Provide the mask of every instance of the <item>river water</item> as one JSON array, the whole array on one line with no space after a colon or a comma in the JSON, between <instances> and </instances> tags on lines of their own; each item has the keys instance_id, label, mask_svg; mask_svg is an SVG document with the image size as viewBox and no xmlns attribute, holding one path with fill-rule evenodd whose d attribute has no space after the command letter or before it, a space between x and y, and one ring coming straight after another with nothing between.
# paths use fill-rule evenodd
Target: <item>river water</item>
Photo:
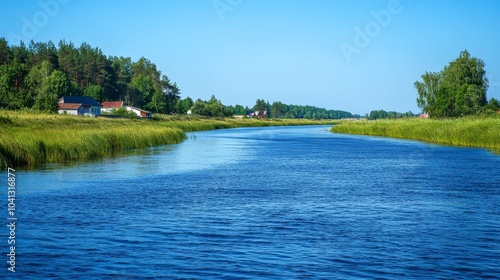
<instances>
[{"instance_id":1,"label":"river water","mask_svg":"<svg viewBox=\"0 0 500 280\"><path fill-rule=\"evenodd\" d=\"M16 273L8 272L7 256L3 255L5 265L0 277L22 279L371 279L449 279L500 278L500 157L486 150L440 146L413 141L329 133L327 126L244 128L191 133L183 143L98 161L67 165L49 165L34 171L17 171ZM7 228L2 231L4 252L8 253Z\"/></svg>"}]
</instances>

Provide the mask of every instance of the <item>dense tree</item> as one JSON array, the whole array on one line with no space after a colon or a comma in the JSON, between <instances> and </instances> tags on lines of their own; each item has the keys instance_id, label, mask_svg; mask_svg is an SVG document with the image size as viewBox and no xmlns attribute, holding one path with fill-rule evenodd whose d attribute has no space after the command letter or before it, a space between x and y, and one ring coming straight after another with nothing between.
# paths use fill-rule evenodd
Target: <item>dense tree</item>
<instances>
[{"instance_id":1,"label":"dense tree","mask_svg":"<svg viewBox=\"0 0 500 280\"><path fill-rule=\"evenodd\" d=\"M8 45L8 43L5 38L0 38L0 65L2 65L8 63L10 60L11 54L11 50Z\"/></svg>"},{"instance_id":2,"label":"dense tree","mask_svg":"<svg viewBox=\"0 0 500 280\"><path fill-rule=\"evenodd\" d=\"M133 78L130 85L131 89L129 93L131 94L126 97L126 103L130 104L130 105L138 107L142 107L150 102L152 98L155 91L153 80L152 81L151 77L143 74L139 74ZM148 107L152 107L149 104Z\"/></svg>"},{"instance_id":3,"label":"dense tree","mask_svg":"<svg viewBox=\"0 0 500 280\"><path fill-rule=\"evenodd\" d=\"M9 46L5 38L0 38L0 108L17 109L29 108L47 111L55 111L58 98L64 95L87 95L99 101L112 101L121 100L130 105L161 113L171 113L184 114L191 109L194 114L217 117L251 113L252 109L240 105L226 106L213 95L207 102L199 99L195 102L190 98L181 99L181 91L178 85L158 70L156 65L147 58L142 57L135 61L128 57L105 56L102 50L86 43L76 46L71 42L61 40L56 47L52 42L40 43L31 41L27 47L22 42L17 46ZM252 110L262 112L267 111L267 115L277 118L297 118L336 119L352 117L350 112L330 110L309 106L286 105L278 101L271 104L262 99L258 99ZM478 89L470 88L465 92L471 96ZM464 105L476 101L472 98L463 101Z\"/></svg>"},{"instance_id":4,"label":"dense tree","mask_svg":"<svg viewBox=\"0 0 500 280\"><path fill-rule=\"evenodd\" d=\"M418 81L414 84L417 90L418 94L417 101L417 105L425 112L431 115L435 115L436 105L436 98L441 96L439 92L440 89L441 73L426 72L422 77L422 82Z\"/></svg>"},{"instance_id":5,"label":"dense tree","mask_svg":"<svg viewBox=\"0 0 500 280\"><path fill-rule=\"evenodd\" d=\"M290 110L292 111L288 111L285 115L285 118L292 119L298 118L297 117L297 112L294 110Z\"/></svg>"},{"instance_id":6,"label":"dense tree","mask_svg":"<svg viewBox=\"0 0 500 280\"><path fill-rule=\"evenodd\" d=\"M421 109L432 117L455 117L476 114L482 110L487 103L486 94L488 87L488 82L484 68L484 62L478 58L472 57L467 51L463 51L457 59L451 62L440 73L432 73L426 72L422 77L422 81L416 81L414 85L418 92L417 104Z\"/></svg>"},{"instance_id":7,"label":"dense tree","mask_svg":"<svg viewBox=\"0 0 500 280\"><path fill-rule=\"evenodd\" d=\"M175 109L175 113L178 114L185 114L192 108L194 103L192 99L189 97L186 98L181 100L182 99L178 99L176 102Z\"/></svg>"},{"instance_id":8,"label":"dense tree","mask_svg":"<svg viewBox=\"0 0 500 280\"><path fill-rule=\"evenodd\" d=\"M262 108L268 112L266 116L273 118L298 118L321 119L332 119L351 118L354 116L350 113L345 111L335 110L327 110L323 108L319 108L312 106L292 105L288 105L283 103L279 101L276 101L271 104L263 100L259 99L256 103L252 110L261 112ZM234 114L247 114L252 111L248 107L244 108L240 105L235 105L237 106L227 108Z\"/></svg>"},{"instance_id":9,"label":"dense tree","mask_svg":"<svg viewBox=\"0 0 500 280\"><path fill-rule=\"evenodd\" d=\"M278 101L272 103L270 113L272 118L281 118L285 117L286 113L286 105Z\"/></svg>"},{"instance_id":10,"label":"dense tree","mask_svg":"<svg viewBox=\"0 0 500 280\"><path fill-rule=\"evenodd\" d=\"M99 102L103 101L102 99L103 93L102 95L102 90L101 86L92 84L90 84L84 91L84 95L87 96L91 97L97 101Z\"/></svg>"},{"instance_id":11,"label":"dense tree","mask_svg":"<svg viewBox=\"0 0 500 280\"><path fill-rule=\"evenodd\" d=\"M265 100L261 99L257 99L256 103L253 108L255 111L264 112L268 110L268 105Z\"/></svg>"},{"instance_id":12,"label":"dense tree","mask_svg":"<svg viewBox=\"0 0 500 280\"><path fill-rule=\"evenodd\" d=\"M57 110L57 103L59 98L64 95L69 89L69 84L64 73L55 69L47 78L43 80L38 94L36 97L34 106L33 108L37 110L46 111L52 112Z\"/></svg>"},{"instance_id":13,"label":"dense tree","mask_svg":"<svg viewBox=\"0 0 500 280\"><path fill-rule=\"evenodd\" d=\"M25 101L23 100L24 82L24 78L26 74L26 69L24 65L19 63L15 60L8 64L0 65L0 107L11 109L17 109L22 108Z\"/></svg>"},{"instance_id":14,"label":"dense tree","mask_svg":"<svg viewBox=\"0 0 500 280\"><path fill-rule=\"evenodd\" d=\"M492 97L486 107L489 110L494 112L500 110L500 103L497 99L493 98Z\"/></svg>"},{"instance_id":15,"label":"dense tree","mask_svg":"<svg viewBox=\"0 0 500 280\"><path fill-rule=\"evenodd\" d=\"M220 117L231 116L235 113L233 111L228 109L229 107L223 105L221 101L217 99L213 94L210 99L211 100L205 101L199 99L194 103L191 109L193 114L211 117Z\"/></svg>"},{"instance_id":16,"label":"dense tree","mask_svg":"<svg viewBox=\"0 0 500 280\"><path fill-rule=\"evenodd\" d=\"M214 95L212 95L210 100L207 103L206 107L208 111L210 117L224 117L225 108L221 101L217 99Z\"/></svg>"},{"instance_id":17,"label":"dense tree","mask_svg":"<svg viewBox=\"0 0 500 280\"><path fill-rule=\"evenodd\" d=\"M237 114L241 115L242 114L246 114L248 113L246 109L241 105L237 104L232 108L233 110L233 114Z\"/></svg>"},{"instance_id":18,"label":"dense tree","mask_svg":"<svg viewBox=\"0 0 500 280\"><path fill-rule=\"evenodd\" d=\"M64 73L58 70L54 70L51 64L45 60L42 63L32 68L26 79L27 87L26 97L34 99L34 103L33 108L37 110L46 111L56 111L58 99L62 96L67 94L70 88L69 83Z\"/></svg>"},{"instance_id":19,"label":"dense tree","mask_svg":"<svg viewBox=\"0 0 500 280\"><path fill-rule=\"evenodd\" d=\"M16 109L27 108L46 110L53 110L57 104L54 97L54 90L58 91L56 95L88 95L99 101L111 101L120 100L125 101L129 104L162 113L171 113L176 110L175 106L180 97L180 90L176 83L171 81L157 69L156 65L144 57L135 62L128 57L106 57L99 48L95 48L86 43L82 43L78 48L72 42L60 41L57 47L51 42L45 43L38 43L31 41L27 48L22 42L17 46L9 46L5 38L0 38L0 108ZM46 102L56 102L49 107ZM41 75L44 70L46 75Z\"/></svg>"},{"instance_id":20,"label":"dense tree","mask_svg":"<svg viewBox=\"0 0 500 280\"><path fill-rule=\"evenodd\" d=\"M180 101L180 90L176 83L171 83L169 78L165 75L163 75L161 79L162 88L162 92L164 96L165 108L167 113L174 113L176 108L175 107L176 104L179 99Z\"/></svg>"},{"instance_id":21,"label":"dense tree","mask_svg":"<svg viewBox=\"0 0 500 280\"><path fill-rule=\"evenodd\" d=\"M11 109L11 102L13 98L13 83L12 81L13 71L9 65L7 64L3 64L5 65L0 65L0 105L1 107Z\"/></svg>"},{"instance_id":22,"label":"dense tree","mask_svg":"<svg viewBox=\"0 0 500 280\"><path fill-rule=\"evenodd\" d=\"M115 83L115 88L116 96L114 93L108 94L109 100L125 100L125 97L128 93L130 89L128 84L131 82L132 74L132 61L130 57L110 57L112 72L114 73Z\"/></svg>"},{"instance_id":23,"label":"dense tree","mask_svg":"<svg viewBox=\"0 0 500 280\"><path fill-rule=\"evenodd\" d=\"M210 113L207 107L207 102L200 99L197 99L195 103L193 104L192 109L191 108L193 114L204 116L210 116Z\"/></svg>"},{"instance_id":24,"label":"dense tree","mask_svg":"<svg viewBox=\"0 0 500 280\"><path fill-rule=\"evenodd\" d=\"M389 112L382 110L373 110L365 117L370 120L383 119L387 119L387 118L391 119L404 118L414 117L417 115L415 115L410 111L406 113L401 113L393 111L389 111Z\"/></svg>"},{"instance_id":25,"label":"dense tree","mask_svg":"<svg viewBox=\"0 0 500 280\"><path fill-rule=\"evenodd\" d=\"M46 61L50 64L52 68L57 69L59 68L58 53L57 49L54 44L50 41L47 43L41 43L43 42L36 43L33 41L31 41L28 47L28 67L30 68L45 61Z\"/></svg>"}]
</instances>

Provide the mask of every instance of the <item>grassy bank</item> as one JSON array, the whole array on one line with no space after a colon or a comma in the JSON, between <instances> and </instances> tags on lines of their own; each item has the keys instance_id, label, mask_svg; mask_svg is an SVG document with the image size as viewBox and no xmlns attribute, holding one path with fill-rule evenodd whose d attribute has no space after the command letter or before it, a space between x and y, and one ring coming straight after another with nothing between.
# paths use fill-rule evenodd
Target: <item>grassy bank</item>
<instances>
[{"instance_id":1,"label":"grassy bank","mask_svg":"<svg viewBox=\"0 0 500 280\"><path fill-rule=\"evenodd\" d=\"M179 143L186 138L185 132L252 126L298 125L319 124L331 124L331 121L291 120L222 119L211 119L188 117L160 116L153 120L142 119L90 118L74 116L5 111L0 111L0 168L25 166L31 167L46 163L54 163L75 160L84 160L100 158L107 156L118 150L142 148Z\"/></svg>"},{"instance_id":2,"label":"grassy bank","mask_svg":"<svg viewBox=\"0 0 500 280\"><path fill-rule=\"evenodd\" d=\"M493 116L489 117L473 117L453 119L408 119L386 120L366 121L346 122L332 127L331 132L365 135L382 136L417 140L448 145L476 147L488 148L496 151L500 151L500 116Z\"/></svg>"}]
</instances>

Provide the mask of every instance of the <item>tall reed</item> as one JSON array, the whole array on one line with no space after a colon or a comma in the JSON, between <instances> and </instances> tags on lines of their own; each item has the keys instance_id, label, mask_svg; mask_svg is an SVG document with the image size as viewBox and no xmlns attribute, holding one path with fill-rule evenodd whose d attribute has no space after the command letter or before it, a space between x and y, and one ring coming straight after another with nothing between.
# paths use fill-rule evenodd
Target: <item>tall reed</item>
<instances>
[{"instance_id":1,"label":"tall reed","mask_svg":"<svg viewBox=\"0 0 500 280\"><path fill-rule=\"evenodd\" d=\"M185 132L197 131L248 126L325 124L332 124L332 121L290 120L271 120L237 119L230 118L222 119L211 119L195 117L182 117L159 115L154 120L144 119L91 118L66 115L44 114L29 112L0 111L0 168L24 166L35 166L45 163L53 163L76 160L83 160L99 158L109 155L118 150L152 147L162 145L179 143L186 138Z\"/></svg>"},{"instance_id":2,"label":"tall reed","mask_svg":"<svg viewBox=\"0 0 500 280\"><path fill-rule=\"evenodd\" d=\"M500 149L500 116L490 116L488 117L470 117L454 119L418 119L414 118L410 119L385 120L367 121L344 122L331 128L331 132L341 133L367 135L380 136L418 140L448 145L477 147L488 148L496 150Z\"/></svg>"}]
</instances>

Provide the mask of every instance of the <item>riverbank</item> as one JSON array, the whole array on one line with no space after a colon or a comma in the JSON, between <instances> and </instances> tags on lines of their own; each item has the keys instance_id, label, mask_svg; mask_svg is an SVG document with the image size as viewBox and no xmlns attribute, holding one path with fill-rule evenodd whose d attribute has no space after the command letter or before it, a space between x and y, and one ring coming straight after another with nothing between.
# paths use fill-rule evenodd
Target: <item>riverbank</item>
<instances>
[{"instance_id":1,"label":"riverbank","mask_svg":"<svg viewBox=\"0 0 500 280\"><path fill-rule=\"evenodd\" d=\"M490 117L472 117L453 119L419 119L415 118L409 119L385 120L366 121L344 122L339 125L332 126L331 132L364 135L381 136L417 140L440 144L458 146L476 147L492 149L496 152L500 151L500 116L492 116Z\"/></svg>"},{"instance_id":2,"label":"riverbank","mask_svg":"<svg viewBox=\"0 0 500 280\"><path fill-rule=\"evenodd\" d=\"M118 150L144 148L179 143L186 138L185 132L241 127L332 124L336 121L299 120L237 119L228 118L222 119L212 119L192 117L166 116L159 116L154 119L131 119L98 117L100 118L91 118L75 116L7 111L0 111L0 170L9 167L33 167L45 163L59 163L67 161L96 159L111 155Z\"/></svg>"}]
</instances>

